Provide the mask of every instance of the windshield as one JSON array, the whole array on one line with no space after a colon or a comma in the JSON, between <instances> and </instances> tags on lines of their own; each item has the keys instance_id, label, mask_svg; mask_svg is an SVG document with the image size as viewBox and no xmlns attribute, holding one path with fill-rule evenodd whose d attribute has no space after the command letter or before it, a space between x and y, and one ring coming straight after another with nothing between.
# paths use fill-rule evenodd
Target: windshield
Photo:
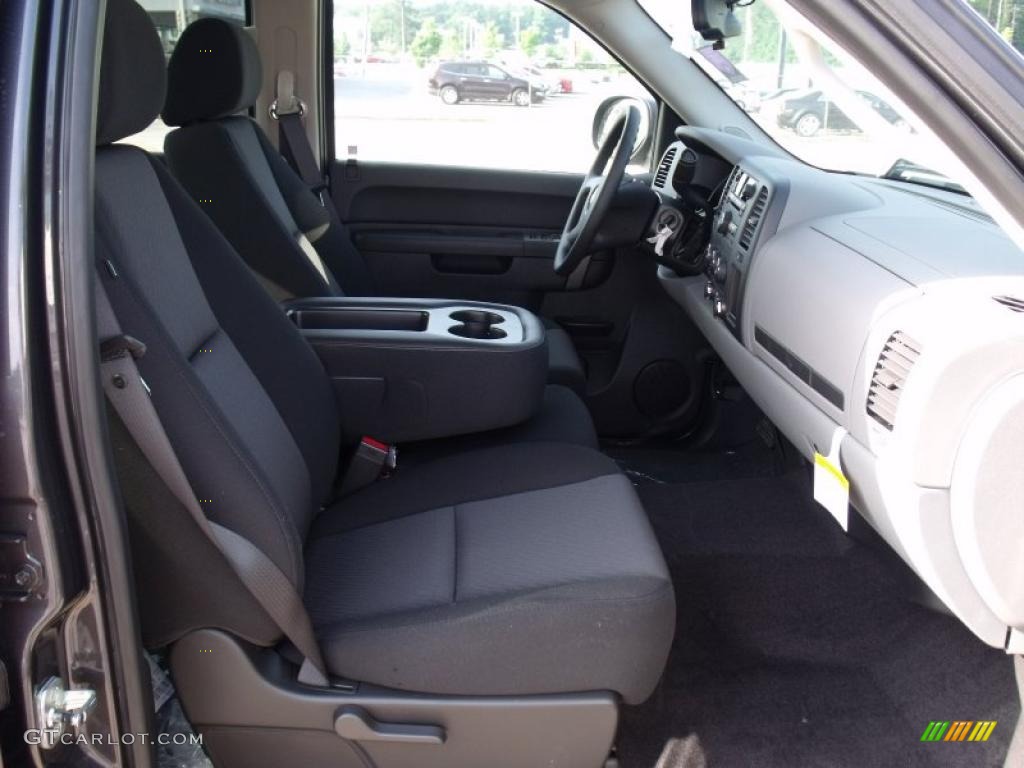
<instances>
[{"instance_id":1,"label":"windshield","mask_svg":"<svg viewBox=\"0 0 1024 768\"><path fill-rule=\"evenodd\" d=\"M696 62L760 127L788 151L804 161L825 169L881 176L962 191L961 187L949 179L955 168L949 161L949 153L919 124L913 114L874 77L781 0L761 0L734 8L744 30L740 36L726 40L724 50L716 50L693 31L689 2L678 0L638 0L644 9L672 38L674 48ZM984 15L993 0L972 0L971 4ZM1004 6L1019 6L1024 23L1024 3L1005 2Z\"/></svg>"}]
</instances>

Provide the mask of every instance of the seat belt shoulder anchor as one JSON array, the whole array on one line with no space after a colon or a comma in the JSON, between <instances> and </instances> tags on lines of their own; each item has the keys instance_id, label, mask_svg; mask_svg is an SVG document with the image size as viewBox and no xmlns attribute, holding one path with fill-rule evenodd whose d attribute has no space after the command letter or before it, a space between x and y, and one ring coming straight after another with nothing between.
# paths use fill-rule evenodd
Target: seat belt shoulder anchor
<instances>
[{"instance_id":1,"label":"seat belt shoulder anchor","mask_svg":"<svg viewBox=\"0 0 1024 768\"><path fill-rule=\"evenodd\" d=\"M107 362L121 358L128 355L137 360L145 355L147 347L143 342L133 336L122 334L105 339L100 345L100 357L102 362Z\"/></svg>"}]
</instances>

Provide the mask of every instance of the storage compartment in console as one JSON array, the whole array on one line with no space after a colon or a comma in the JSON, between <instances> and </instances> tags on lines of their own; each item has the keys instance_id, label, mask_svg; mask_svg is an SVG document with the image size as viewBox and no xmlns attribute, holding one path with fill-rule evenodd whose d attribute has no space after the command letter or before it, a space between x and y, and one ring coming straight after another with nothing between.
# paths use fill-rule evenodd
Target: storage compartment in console
<instances>
[{"instance_id":1,"label":"storage compartment in console","mask_svg":"<svg viewBox=\"0 0 1024 768\"><path fill-rule=\"evenodd\" d=\"M340 308L294 309L288 312L299 329L311 329L409 331L421 332L426 330L430 314L424 311L392 309L356 308Z\"/></svg>"},{"instance_id":2,"label":"storage compartment in console","mask_svg":"<svg viewBox=\"0 0 1024 768\"><path fill-rule=\"evenodd\" d=\"M286 305L287 312L320 357L336 392L344 436L351 441L366 434L393 444L491 430L524 422L539 410L547 375L548 360L543 323L530 312L511 306L435 300L332 298L301 299Z\"/></svg>"}]
</instances>

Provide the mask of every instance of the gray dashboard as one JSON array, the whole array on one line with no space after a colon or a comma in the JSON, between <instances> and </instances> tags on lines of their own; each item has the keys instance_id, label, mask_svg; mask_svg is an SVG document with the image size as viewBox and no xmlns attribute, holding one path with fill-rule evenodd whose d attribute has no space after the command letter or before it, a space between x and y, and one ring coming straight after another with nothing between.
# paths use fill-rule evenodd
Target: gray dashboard
<instances>
[{"instance_id":1,"label":"gray dashboard","mask_svg":"<svg viewBox=\"0 0 1024 768\"><path fill-rule=\"evenodd\" d=\"M684 308L750 395L805 456L827 451L838 431L843 471L850 480L852 504L963 622L990 645L1021 650L1024 642L1024 546L1024 380L1024 254L970 197L898 182L825 172L729 134L685 127L676 133L682 145L731 168L715 208L705 275L685 277L663 265L658 274L665 289Z\"/></svg>"}]
</instances>

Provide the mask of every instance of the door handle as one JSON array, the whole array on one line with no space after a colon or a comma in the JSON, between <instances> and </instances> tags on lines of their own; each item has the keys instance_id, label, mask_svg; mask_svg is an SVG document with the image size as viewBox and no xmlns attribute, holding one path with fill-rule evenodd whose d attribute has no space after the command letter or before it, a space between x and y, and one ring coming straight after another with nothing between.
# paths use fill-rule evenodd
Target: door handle
<instances>
[{"instance_id":1,"label":"door handle","mask_svg":"<svg viewBox=\"0 0 1024 768\"><path fill-rule=\"evenodd\" d=\"M363 708L355 706L348 706L342 708L337 714L335 722L335 730L338 735L347 740L361 742L381 742L442 745L446 739L445 729L434 725L387 723L378 721Z\"/></svg>"}]
</instances>

